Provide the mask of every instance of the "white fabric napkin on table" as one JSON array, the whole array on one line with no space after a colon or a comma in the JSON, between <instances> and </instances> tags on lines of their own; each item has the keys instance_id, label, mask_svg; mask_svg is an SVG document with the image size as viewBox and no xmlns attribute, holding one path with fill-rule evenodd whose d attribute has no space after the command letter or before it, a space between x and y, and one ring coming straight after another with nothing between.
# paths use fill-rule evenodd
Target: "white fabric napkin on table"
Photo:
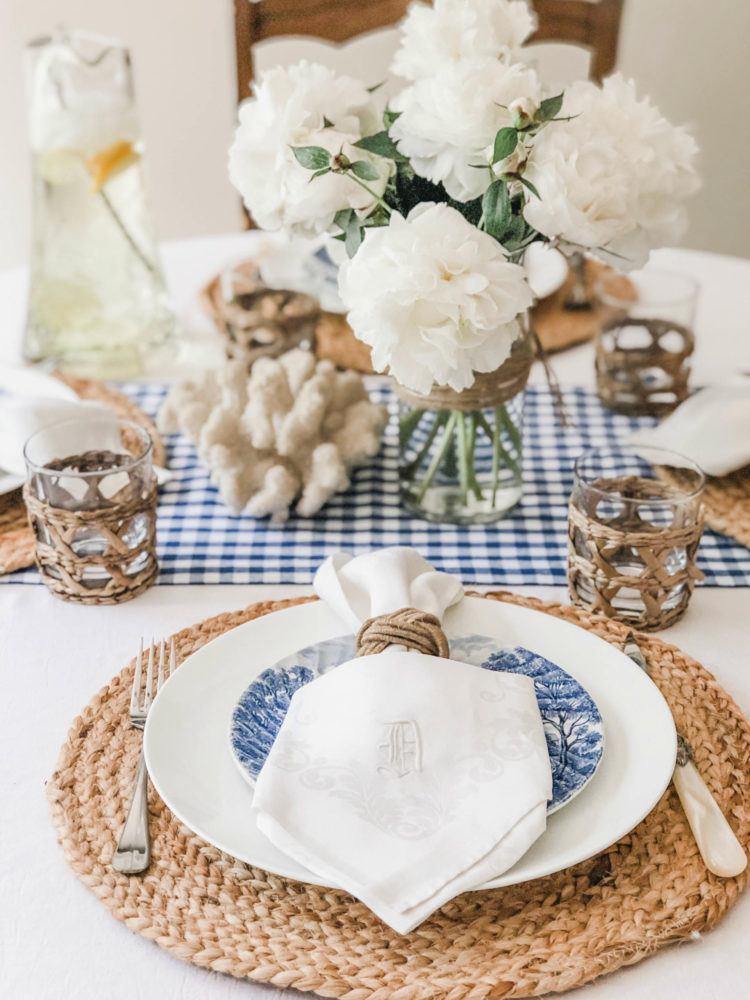
<instances>
[{"instance_id":1,"label":"white fabric napkin on table","mask_svg":"<svg viewBox=\"0 0 750 1000\"><path fill-rule=\"evenodd\" d=\"M42 428L65 421L83 417L112 418L108 437L103 437L101 427L94 443L97 448L110 448L116 452L121 446L118 418L112 408L101 402L83 400L68 386L55 377L34 369L0 365L0 478L3 472L9 475L2 480L2 489L8 489L23 482L26 473L24 447L29 438ZM155 466L158 481L161 485L173 477L168 470Z\"/></svg>"},{"instance_id":2,"label":"white fabric napkin on table","mask_svg":"<svg viewBox=\"0 0 750 1000\"><path fill-rule=\"evenodd\" d=\"M689 397L660 423L656 427L640 429L629 438L632 446L660 447L674 451L692 460L709 476L723 476L750 464L750 375L738 375L720 384L700 390Z\"/></svg>"},{"instance_id":3,"label":"white fabric napkin on table","mask_svg":"<svg viewBox=\"0 0 750 1000\"><path fill-rule=\"evenodd\" d=\"M82 401L72 389L57 379L36 370L6 366L0 366L0 469L22 479L25 475L24 445L31 435L46 426L82 416L112 415L112 410L100 403ZM117 426L113 419L115 430Z\"/></svg>"},{"instance_id":4,"label":"white fabric napkin on table","mask_svg":"<svg viewBox=\"0 0 750 1000\"><path fill-rule=\"evenodd\" d=\"M351 660L298 690L256 785L255 800L259 827L272 842L324 880L349 890L399 933L407 933L447 901L512 867L544 830L552 782L545 737L531 679L392 647L381 653ZM459 581L435 571L412 549L388 549L354 558L342 555L331 556L316 574L315 589L353 629L369 617L409 606L440 615L463 596Z\"/></svg>"}]
</instances>

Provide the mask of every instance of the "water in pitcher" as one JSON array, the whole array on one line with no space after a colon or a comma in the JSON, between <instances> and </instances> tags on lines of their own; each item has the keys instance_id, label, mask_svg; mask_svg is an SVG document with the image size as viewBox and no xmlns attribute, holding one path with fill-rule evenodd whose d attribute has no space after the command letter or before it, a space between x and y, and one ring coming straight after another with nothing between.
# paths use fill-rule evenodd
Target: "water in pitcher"
<instances>
[{"instance_id":1,"label":"water in pitcher","mask_svg":"<svg viewBox=\"0 0 750 1000\"><path fill-rule=\"evenodd\" d=\"M175 325L157 254L155 235L145 196L142 168L142 148L135 110L128 52L118 43L88 35L69 32L33 43L29 48L30 127L33 171L34 225L25 353L28 360L47 360L66 371L97 377L126 377L144 370L173 338Z\"/></svg>"}]
</instances>

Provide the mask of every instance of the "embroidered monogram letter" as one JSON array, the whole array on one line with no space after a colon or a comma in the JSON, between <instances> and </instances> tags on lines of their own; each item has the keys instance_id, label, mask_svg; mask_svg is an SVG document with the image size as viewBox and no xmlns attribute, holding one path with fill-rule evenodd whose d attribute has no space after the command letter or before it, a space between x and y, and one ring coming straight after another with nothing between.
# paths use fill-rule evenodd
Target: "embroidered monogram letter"
<instances>
[{"instance_id":1,"label":"embroidered monogram letter","mask_svg":"<svg viewBox=\"0 0 750 1000\"><path fill-rule=\"evenodd\" d=\"M421 770L421 744L419 731L416 724L410 720L385 723L384 741L378 745L380 761L377 770L379 775L400 778L404 776Z\"/></svg>"}]
</instances>

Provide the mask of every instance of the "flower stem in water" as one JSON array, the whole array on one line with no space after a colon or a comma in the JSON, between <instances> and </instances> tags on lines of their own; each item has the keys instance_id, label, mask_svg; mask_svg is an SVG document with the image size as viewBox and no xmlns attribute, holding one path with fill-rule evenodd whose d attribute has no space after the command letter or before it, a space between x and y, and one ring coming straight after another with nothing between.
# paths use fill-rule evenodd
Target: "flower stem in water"
<instances>
[{"instance_id":1,"label":"flower stem in water","mask_svg":"<svg viewBox=\"0 0 750 1000\"><path fill-rule=\"evenodd\" d=\"M459 415L456 411L452 411L448 416L440 443L431 461L421 485L417 500L418 502L422 502L427 491L441 465L452 440L456 424L456 419Z\"/></svg>"}]
</instances>

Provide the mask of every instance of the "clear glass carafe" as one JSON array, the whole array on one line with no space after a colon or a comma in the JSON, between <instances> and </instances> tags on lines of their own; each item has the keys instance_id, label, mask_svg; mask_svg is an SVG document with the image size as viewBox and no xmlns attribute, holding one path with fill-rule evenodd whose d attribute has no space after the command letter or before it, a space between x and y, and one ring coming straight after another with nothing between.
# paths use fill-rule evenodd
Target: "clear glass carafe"
<instances>
[{"instance_id":1,"label":"clear glass carafe","mask_svg":"<svg viewBox=\"0 0 750 1000\"><path fill-rule=\"evenodd\" d=\"M174 337L175 323L158 258L154 229L146 201L142 169L142 146L135 108L129 52L121 43L79 32L64 32L32 42L27 49L30 135L33 171L33 234L29 301L23 353L29 361L48 361L65 371L96 377L126 377L142 371Z\"/></svg>"}]
</instances>

